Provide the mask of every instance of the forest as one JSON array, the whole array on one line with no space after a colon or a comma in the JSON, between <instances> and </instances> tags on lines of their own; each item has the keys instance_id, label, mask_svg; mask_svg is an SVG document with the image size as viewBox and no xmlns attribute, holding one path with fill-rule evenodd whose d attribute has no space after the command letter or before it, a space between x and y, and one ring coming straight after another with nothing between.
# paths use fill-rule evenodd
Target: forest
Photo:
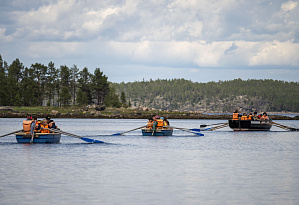
<instances>
[{"instance_id":1,"label":"forest","mask_svg":"<svg viewBox=\"0 0 299 205\"><path fill-rule=\"evenodd\" d=\"M94 73L89 73L87 66L81 70L75 65L70 68L64 65L57 68L52 61L47 66L39 63L32 64L29 68L24 66L19 59L14 60L10 65L2 59L0 54L0 106L57 106L80 105L94 104L99 105L104 105L112 107L119 107L124 106L125 100L124 92L121 97L124 103L121 103L119 97L115 92L114 88L110 86L107 76L98 68L95 69Z\"/></svg>"},{"instance_id":2,"label":"forest","mask_svg":"<svg viewBox=\"0 0 299 205\"><path fill-rule=\"evenodd\" d=\"M220 113L232 112L236 109L246 112L258 111L285 112L299 112L299 82L289 82L274 80L258 80L252 79L248 80L234 79L236 80L213 82L203 83L193 82L189 80L181 79L177 79L163 80L159 79L147 81L123 83L114 83L111 85L115 88L117 93L125 92L127 98L133 106L140 106L164 110L175 110L201 112L222 112Z\"/></svg>"},{"instance_id":3,"label":"forest","mask_svg":"<svg viewBox=\"0 0 299 205\"><path fill-rule=\"evenodd\" d=\"M32 64L29 68L24 66L19 59L14 60L10 65L2 59L0 54L0 106L63 106L76 105L83 106L92 104L109 107L121 107L150 108L158 110L205 112L232 112L236 109L246 112L259 111L282 112L299 112L299 82L290 82L267 79L263 80L250 79L246 80L237 79L228 81L201 83L183 79L178 79L139 81L124 83L112 83L108 81L108 77L97 67L91 74L86 66L81 70L75 65L68 67L64 65L56 67L52 61L46 65L38 63Z\"/></svg>"}]
</instances>

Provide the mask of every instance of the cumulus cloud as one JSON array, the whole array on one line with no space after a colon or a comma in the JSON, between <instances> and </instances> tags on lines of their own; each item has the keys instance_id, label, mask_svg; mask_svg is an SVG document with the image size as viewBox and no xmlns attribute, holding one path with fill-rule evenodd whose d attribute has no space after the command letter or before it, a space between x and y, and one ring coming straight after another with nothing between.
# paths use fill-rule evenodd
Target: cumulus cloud
<instances>
[{"instance_id":1,"label":"cumulus cloud","mask_svg":"<svg viewBox=\"0 0 299 205\"><path fill-rule=\"evenodd\" d=\"M226 0L222 1L198 0L176 0L172 1L162 0L151 0L147 1L135 0L112 0L106 1L88 0L84 1L68 0L42 0L37 2L33 0L24 1L12 0L0 5L0 44L0 53L7 56L53 60L73 57L74 61L84 61L102 63L106 65L120 64L159 67L200 69L205 68L241 68L246 69L259 66L281 66L298 68L299 64L298 44L299 32L299 16L298 1L288 1L262 2L258 0L248 1Z\"/></svg>"}]
</instances>

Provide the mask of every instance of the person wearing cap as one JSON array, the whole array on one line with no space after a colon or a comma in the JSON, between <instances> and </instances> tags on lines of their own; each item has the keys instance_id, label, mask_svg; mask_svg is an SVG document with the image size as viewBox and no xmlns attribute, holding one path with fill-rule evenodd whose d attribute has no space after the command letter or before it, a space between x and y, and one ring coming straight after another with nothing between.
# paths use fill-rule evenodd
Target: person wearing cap
<instances>
[{"instance_id":1,"label":"person wearing cap","mask_svg":"<svg viewBox=\"0 0 299 205\"><path fill-rule=\"evenodd\" d=\"M48 124L48 128L51 129L56 129L56 126L54 121L50 119L52 118L49 116L47 116L46 119Z\"/></svg>"}]
</instances>

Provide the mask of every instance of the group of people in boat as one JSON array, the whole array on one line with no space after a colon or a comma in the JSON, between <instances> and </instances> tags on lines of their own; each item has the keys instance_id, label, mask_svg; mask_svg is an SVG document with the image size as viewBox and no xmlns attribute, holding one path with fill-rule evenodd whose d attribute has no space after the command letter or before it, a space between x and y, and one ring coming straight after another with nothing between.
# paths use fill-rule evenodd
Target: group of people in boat
<instances>
[{"instance_id":1,"label":"group of people in boat","mask_svg":"<svg viewBox=\"0 0 299 205\"><path fill-rule=\"evenodd\" d=\"M150 117L148 120L147 127L148 129L152 129L154 131L157 129L161 129L166 128L170 125L168 119L165 117L161 117L158 115L157 115Z\"/></svg>"},{"instance_id":2,"label":"group of people in boat","mask_svg":"<svg viewBox=\"0 0 299 205\"><path fill-rule=\"evenodd\" d=\"M244 120L261 121L270 121L270 119L266 112L263 113L258 115L256 111L255 110L254 114L250 113L249 114L245 113L243 113L243 115L238 112L238 110L237 110L233 113L233 117L232 120Z\"/></svg>"},{"instance_id":3,"label":"group of people in boat","mask_svg":"<svg viewBox=\"0 0 299 205\"><path fill-rule=\"evenodd\" d=\"M49 129L55 129L57 128L54 121L53 120L52 121L50 116L46 116L46 118L42 120L38 120L37 117L32 117L32 115L27 115L27 119L23 121L23 127L24 133L28 134L33 135L36 133L50 133Z\"/></svg>"}]
</instances>

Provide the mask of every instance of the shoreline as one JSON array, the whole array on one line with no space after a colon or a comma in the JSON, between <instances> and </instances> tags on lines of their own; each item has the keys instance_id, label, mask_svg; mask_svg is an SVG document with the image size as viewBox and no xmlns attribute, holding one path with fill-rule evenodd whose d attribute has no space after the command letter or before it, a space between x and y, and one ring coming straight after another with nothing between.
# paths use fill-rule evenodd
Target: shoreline
<instances>
[{"instance_id":1,"label":"shoreline","mask_svg":"<svg viewBox=\"0 0 299 205\"><path fill-rule=\"evenodd\" d=\"M137 112L135 113L119 113L115 114L115 113L111 114L93 113L54 113L56 114L50 113L29 113L34 115L38 118L45 118L48 114L53 118L58 118L81 119L147 119L154 114L148 113ZM209 119L214 120L218 119L227 120L232 118L232 115L226 114L212 114L190 113L159 113L158 111L157 115L158 114L162 116L167 117L167 119ZM28 113L1 112L0 114L0 118L26 118L27 114ZM269 114L269 117L273 120L299 120L299 115L294 117L285 116L281 115L277 115Z\"/></svg>"}]
</instances>

